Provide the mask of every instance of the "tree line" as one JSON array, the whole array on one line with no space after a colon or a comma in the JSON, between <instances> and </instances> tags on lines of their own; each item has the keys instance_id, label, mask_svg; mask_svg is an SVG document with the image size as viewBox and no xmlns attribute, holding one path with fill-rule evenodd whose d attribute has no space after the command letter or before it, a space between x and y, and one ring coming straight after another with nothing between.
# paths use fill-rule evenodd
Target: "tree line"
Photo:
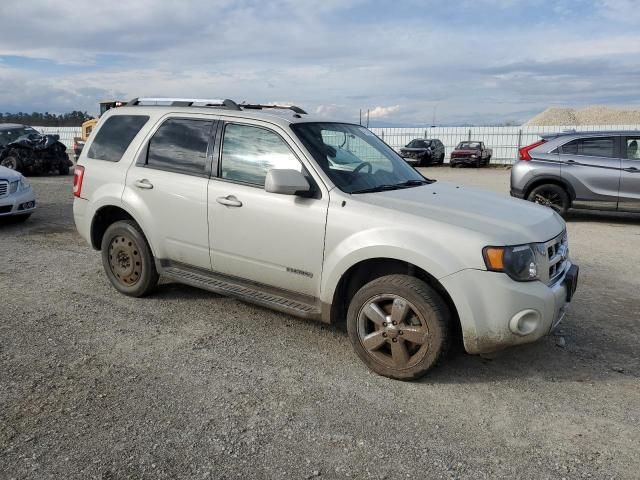
<instances>
[{"instance_id":1,"label":"tree line","mask_svg":"<svg viewBox=\"0 0 640 480\"><path fill-rule=\"evenodd\" d=\"M67 127L78 127L85 121L93 117L86 112L78 111L74 111L66 113L58 114L46 112L42 113L38 112L28 113L21 112L15 113L0 113L0 123L15 123L36 126Z\"/></svg>"}]
</instances>

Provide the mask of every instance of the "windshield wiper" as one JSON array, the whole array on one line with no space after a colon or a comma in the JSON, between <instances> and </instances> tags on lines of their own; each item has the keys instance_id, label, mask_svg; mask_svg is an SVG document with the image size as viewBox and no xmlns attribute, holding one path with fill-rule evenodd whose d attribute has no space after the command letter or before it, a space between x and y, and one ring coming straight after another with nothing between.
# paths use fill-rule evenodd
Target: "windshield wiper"
<instances>
[{"instance_id":1,"label":"windshield wiper","mask_svg":"<svg viewBox=\"0 0 640 480\"><path fill-rule=\"evenodd\" d=\"M358 190L351 192L352 194L367 193L371 193L392 190L407 188L433 183L427 180L421 180L413 179L415 180L410 180L396 184L384 184L369 188Z\"/></svg>"},{"instance_id":2,"label":"windshield wiper","mask_svg":"<svg viewBox=\"0 0 640 480\"><path fill-rule=\"evenodd\" d=\"M357 190L350 192L353 194L378 192L390 190L394 190L399 188L403 188L402 184L399 186L395 184L382 184L384 185L379 185L375 187L368 188Z\"/></svg>"}]
</instances>

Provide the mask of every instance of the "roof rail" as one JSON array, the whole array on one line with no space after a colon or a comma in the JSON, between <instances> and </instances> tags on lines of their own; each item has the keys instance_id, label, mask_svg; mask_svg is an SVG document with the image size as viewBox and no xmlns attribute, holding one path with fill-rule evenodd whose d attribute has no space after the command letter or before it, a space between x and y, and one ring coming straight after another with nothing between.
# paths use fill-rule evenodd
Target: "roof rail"
<instances>
[{"instance_id":1,"label":"roof rail","mask_svg":"<svg viewBox=\"0 0 640 480\"><path fill-rule=\"evenodd\" d=\"M130 100L126 105L129 106L155 105L188 107L195 106L203 106L223 108L231 110L254 109L286 109L291 110L297 114L306 114L307 112L301 108L296 106L267 105L259 104L245 104L247 103L238 104L232 100L228 99L208 99L186 98L156 97L141 97Z\"/></svg>"},{"instance_id":2,"label":"roof rail","mask_svg":"<svg viewBox=\"0 0 640 480\"><path fill-rule=\"evenodd\" d=\"M249 109L287 109L291 110L296 113L301 114L307 114L307 112L301 108L297 106L293 105L288 106L274 105L252 104L243 104L238 105L242 108Z\"/></svg>"}]
</instances>

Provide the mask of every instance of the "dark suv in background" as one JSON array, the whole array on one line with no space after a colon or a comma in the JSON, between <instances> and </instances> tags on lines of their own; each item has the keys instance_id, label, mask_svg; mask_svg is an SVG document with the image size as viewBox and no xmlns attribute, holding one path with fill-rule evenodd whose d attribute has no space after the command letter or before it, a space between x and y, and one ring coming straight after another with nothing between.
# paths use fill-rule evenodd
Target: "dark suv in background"
<instances>
[{"instance_id":1,"label":"dark suv in background","mask_svg":"<svg viewBox=\"0 0 640 480\"><path fill-rule=\"evenodd\" d=\"M410 164L414 166L425 166L435 164L441 164L444 162L445 154L445 148L443 143L437 139L414 139L404 147L400 149L401 156Z\"/></svg>"},{"instance_id":2,"label":"dark suv in background","mask_svg":"<svg viewBox=\"0 0 640 480\"><path fill-rule=\"evenodd\" d=\"M511 172L511 195L551 207L564 215L569 208L581 208L617 211L640 212L640 131L594 132L578 132L572 131L541 136L542 140L526 147L520 149L520 161L515 164Z\"/></svg>"}]
</instances>

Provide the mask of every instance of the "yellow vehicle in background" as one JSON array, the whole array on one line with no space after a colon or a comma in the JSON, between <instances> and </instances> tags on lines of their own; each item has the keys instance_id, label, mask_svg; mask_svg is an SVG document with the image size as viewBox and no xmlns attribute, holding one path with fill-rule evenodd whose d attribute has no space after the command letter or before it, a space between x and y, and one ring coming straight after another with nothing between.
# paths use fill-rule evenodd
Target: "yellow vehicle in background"
<instances>
[{"instance_id":1,"label":"yellow vehicle in background","mask_svg":"<svg viewBox=\"0 0 640 480\"><path fill-rule=\"evenodd\" d=\"M99 114L97 118L93 118L84 122L81 126L81 137L75 137L73 146L74 156L76 162L84 146L92 131L95 127L99 119L107 110L125 105L128 102L117 100L107 100L99 102Z\"/></svg>"}]
</instances>

